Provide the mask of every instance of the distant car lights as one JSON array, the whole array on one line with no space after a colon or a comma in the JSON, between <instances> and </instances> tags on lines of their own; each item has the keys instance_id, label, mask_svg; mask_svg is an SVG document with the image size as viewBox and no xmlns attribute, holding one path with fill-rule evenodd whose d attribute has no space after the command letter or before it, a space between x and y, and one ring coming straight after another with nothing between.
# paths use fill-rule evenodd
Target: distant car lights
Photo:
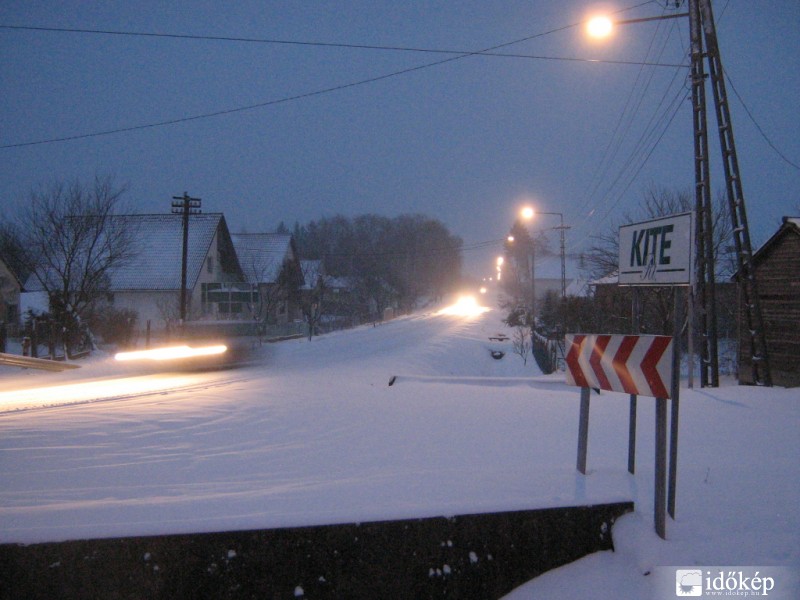
<instances>
[{"instance_id":1,"label":"distant car lights","mask_svg":"<svg viewBox=\"0 0 800 600\"><path fill-rule=\"evenodd\" d=\"M227 351L227 346L223 345L216 345L192 348L186 345L166 347L149 350L122 352L116 354L115 359L119 361L126 361L147 360L160 361L181 359L222 354Z\"/></svg>"},{"instance_id":2,"label":"distant car lights","mask_svg":"<svg viewBox=\"0 0 800 600\"><path fill-rule=\"evenodd\" d=\"M461 296L456 303L441 310L439 314L458 316L476 316L490 310L486 307L480 306L474 296Z\"/></svg>"}]
</instances>

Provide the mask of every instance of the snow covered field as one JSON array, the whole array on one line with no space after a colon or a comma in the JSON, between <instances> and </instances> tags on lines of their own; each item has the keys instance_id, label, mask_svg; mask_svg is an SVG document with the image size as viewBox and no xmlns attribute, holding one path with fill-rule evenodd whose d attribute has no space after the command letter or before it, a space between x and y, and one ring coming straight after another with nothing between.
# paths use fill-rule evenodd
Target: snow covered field
<instances>
[{"instance_id":1,"label":"snow covered field","mask_svg":"<svg viewBox=\"0 0 800 600\"><path fill-rule=\"evenodd\" d=\"M667 542L656 537L652 524L654 402L640 399L637 476L627 475L627 395L607 393L592 396L587 477L575 471L579 391L563 384L563 374L544 376L511 352L511 342L491 342L488 338L505 329L498 310L467 317L430 311L379 325L263 347L247 367L216 372L155 374L98 360L75 372L48 375L0 367L0 541L29 543L83 538L231 530L488 512L633 500L637 511L618 520L613 531L617 552L593 555L538 578L511 594L509 598L638 598L658 592L656 578L644 575L661 566L760 565L800 568L800 390L741 387L727 379L719 389L682 389L677 521L667 520ZM508 352L501 361L490 358L491 348Z\"/></svg>"}]
</instances>

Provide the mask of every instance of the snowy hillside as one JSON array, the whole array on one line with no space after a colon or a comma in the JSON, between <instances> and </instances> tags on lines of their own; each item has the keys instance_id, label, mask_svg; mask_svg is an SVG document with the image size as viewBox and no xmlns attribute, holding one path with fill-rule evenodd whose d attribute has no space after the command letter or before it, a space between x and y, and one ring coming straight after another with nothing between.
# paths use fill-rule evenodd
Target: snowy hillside
<instances>
[{"instance_id":1,"label":"snowy hillside","mask_svg":"<svg viewBox=\"0 0 800 600\"><path fill-rule=\"evenodd\" d=\"M101 361L69 374L37 374L4 368L0 372L0 542L35 542L83 538L260 528L458 514L634 500L637 512L618 520L613 533L618 552L596 555L549 573L511 594L511 598L647 597L653 589L652 568L669 565L778 565L800 567L800 391L741 387L728 380L719 390L683 390L676 521L668 520L666 542L652 531L653 404L640 400L637 476L627 475L627 396L609 393L592 396L587 477L575 471L579 391L564 385L563 375L543 376L511 351L511 343L488 340L505 329L497 309L472 316L444 315L433 311L323 337L265 346L246 368L203 373L146 374ZM503 360L492 359L491 349L506 350Z\"/></svg>"}]
</instances>

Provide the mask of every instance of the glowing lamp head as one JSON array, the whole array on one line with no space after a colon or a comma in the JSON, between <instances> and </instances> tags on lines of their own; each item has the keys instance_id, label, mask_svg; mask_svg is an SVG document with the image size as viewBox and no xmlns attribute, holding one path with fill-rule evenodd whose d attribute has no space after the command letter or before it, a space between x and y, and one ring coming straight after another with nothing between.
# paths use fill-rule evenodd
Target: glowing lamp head
<instances>
[{"instance_id":1,"label":"glowing lamp head","mask_svg":"<svg viewBox=\"0 0 800 600\"><path fill-rule=\"evenodd\" d=\"M521 211L520 213L523 219L529 220L533 218L535 216L535 212L533 208L531 207L524 207Z\"/></svg>"},{"instance_id":2,"label":"glowing lamp head","mask_svg":"<svg viewBox=\"0 0 800 600\"><path fill-rule=\"evenodd\" d=\"M596 16L589 20L586 25L586 30L589 36L595 38L604 38L609 36L613 28L613 23L608 17L602 16Z\"/></svg>"}]
</instances>

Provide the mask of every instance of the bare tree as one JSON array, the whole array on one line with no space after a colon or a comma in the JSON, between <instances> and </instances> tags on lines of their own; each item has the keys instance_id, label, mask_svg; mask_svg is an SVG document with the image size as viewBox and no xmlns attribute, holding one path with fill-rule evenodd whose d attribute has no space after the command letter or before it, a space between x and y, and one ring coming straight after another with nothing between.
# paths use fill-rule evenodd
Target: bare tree
<instances>
[{"instance_id":1,"label":"bare tree","mask_svg":"<svg viewBox=\"0 0 800 600\"><path fill-rule=\"evenodd\" d=\"M49 297L52 316L65 330L68 347L73 346L81 327L81 320L96 301L108 292L113 269L126 263L132 257L135 232L125 227L121 221L112 218L120 204L126 187L116 187L111 177L96 177L90 184L77 181L67 184L59 182L31 193L29 203L20 216L18 223L24 245L23 262Z\"/></svg>"},{"instance_id":2,"label":"bare tree","mask_svg":"<svg viewBox=\"0 0 800 600\"><path fill-rule=\"evenodd\" d=\"M531 334L529 328L524 326L516 326L512 335L512 348L515 354L518 354L522 359L524 365L527 365L527 360L531 351Z\"/></svg>"},{"instance_id":3,"label":"bare tree","mask_svg":"<svg viewBox=\"0 0 800 600\"><path fill-rule=\"evenodd\" d=\"M621 220L593 237L593 243L584 256L589 277L593 279L601 278L617 271L619 258L619 239L618 232L620 224L637 222L694 210L694 200L687 191L676 191L663 187L652 185L644 191L639 211L625 214ZM717 195L712 208L713 250L717 272L730 276L735 268L735 256L731 247L732 227L728 214L727 199L721 190Z\"/></svg>"},{"instance_id":4,"label":"bare tree","mask_svg":"<svg viewBox=\"0 0 800 600\"><path fill-rule=\"evenodd\" d=\"M644 191L640 207L635 214L626 214L620 222L631 223L689 211L695 207L690 193L653 185ZM728 204L724 193L718 192L712 208L714 266L718 281L735 272L735 257L730 242L732 238L731 222L728 216ZM669 287L652 287L639 291L641 323L643 330L666 334L672 329L672 293ZM619 264L619 246L618 225L616 224L594 237L594 243L584 256L588 278L598 279L617 272ZM629 328L630 311L625 303L613 302L614 309L623 311L614 314L604 311L606 317L611 317L621 325ZM626 293L620 289L615 292L621 294Z\"/></svg>"},{"instance_id":5,"label":"bare tree","mask_svg":"<svg viewBox=\"0 0 800 600\"><path fill-rule=\"evenodd\" d=\"M310 341L314 334L318 332L318 328L323 318L329 312L330 289L327 283L324 268L320 261L304 261L302 265L302 273L305 284L303 288L297 296L303 317L308 326L308 337Z\"/></svg>"}]
</instances>

